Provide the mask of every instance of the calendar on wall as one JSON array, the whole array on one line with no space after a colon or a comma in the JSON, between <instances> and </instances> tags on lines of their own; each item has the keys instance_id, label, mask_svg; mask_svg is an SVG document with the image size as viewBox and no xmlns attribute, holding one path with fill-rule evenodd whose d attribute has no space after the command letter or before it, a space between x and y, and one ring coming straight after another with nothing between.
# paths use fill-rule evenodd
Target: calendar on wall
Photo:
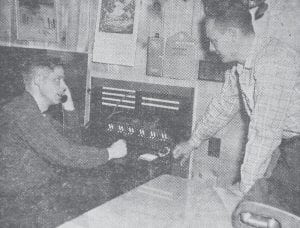
<instances>
[{"instance_id":1,"label":"calendar on wall","mask_svg":"<svg viewBox=\"0 0 300 228\"><path fill-rule=\"evenodd\" d=\"M97 62L130 66L134 66L136 46L138 27L138 22L140 7L140 0L128 0L124 1L102 0L99 4L95 36L95 40L93 50L93 61Z\"/></svg>"}]
</instances>

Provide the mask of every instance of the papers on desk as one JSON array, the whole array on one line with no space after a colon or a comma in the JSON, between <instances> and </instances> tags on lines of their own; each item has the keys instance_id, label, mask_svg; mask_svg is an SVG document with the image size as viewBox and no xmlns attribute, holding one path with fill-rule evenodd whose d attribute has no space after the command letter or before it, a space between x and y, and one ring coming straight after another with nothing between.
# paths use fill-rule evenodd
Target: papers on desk
<instances>
[{"instance_id":1,"label":"papers on desk","mask_svg":"<svg viewBox=\"0 0 300 228\"><path fill-rule=\"evenodd\" d=\"M153 154L145 153L147 154L143 154L139 156L139 159L147 161L152 161L158 158L158 156Z\"/></svg>"}]
</instances>

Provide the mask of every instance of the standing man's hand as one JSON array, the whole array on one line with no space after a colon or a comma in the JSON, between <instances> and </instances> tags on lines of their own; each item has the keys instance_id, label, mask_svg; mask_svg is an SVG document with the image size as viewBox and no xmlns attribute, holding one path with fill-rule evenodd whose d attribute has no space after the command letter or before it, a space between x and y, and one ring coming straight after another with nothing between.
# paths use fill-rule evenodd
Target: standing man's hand
<instances>
[{"instance_id":1,"label":"standing man's hand","mask_svg":"<svg viewBox=\"0 0 300 228\"><path fill-rule=\"evenodd\" d=\"M176 159L181 158L180 165L181 163L181 166L189 159L190 155L195 148L195 147L190 141L186 141L186 142L181 143L175 147L174 151L173 152L173 157Z\"/></svg>"},{"instance_id":2,"label":"standing man's hand","mask_svg":"<svg viewBox=\"0 0 300 228\"><path fill-rule=\"evenodd\" d=\"M235 195L240 198L242 198L244 194L244 192L242 191L240 183L239 182L233 185L229 186L228 190L229 190Z\"/></svg>"},{"instance_id":3,"label":"standing man's hand","mask_svg":"<svg viewBox=\"0 0 300 228\"><path fill-rule=\"evenodd\" d=\"M244 194L245 194L251 189L252 185L246 184L241 181L239 185L240 189L240 191Z\"/></svg>"},{"instance_id":4,"label":"standing man's hand","mask_svg":"<svg viewBox=\"0 0 300 228\"><path fill-rule=\"evenodd\" d=\"M115 142L111 145L111 146L107 148L109 155L109 160L112 159L117 158L121 158L127 155L127 148L126 141L124 140L119 140Z\"/></svg>"}]
</instances>

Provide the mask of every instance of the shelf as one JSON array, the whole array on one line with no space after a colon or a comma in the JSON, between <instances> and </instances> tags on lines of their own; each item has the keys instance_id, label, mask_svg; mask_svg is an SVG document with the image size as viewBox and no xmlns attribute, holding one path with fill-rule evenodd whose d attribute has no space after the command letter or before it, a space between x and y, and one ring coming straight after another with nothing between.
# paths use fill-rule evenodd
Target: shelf
<instances>
[{"instance_id":1,"label":"shelf","mask_svg":"<svg viewBox=\"0 0 300 228\"><path fill-rule=\"evenodd\" d=\"M120 80L138 82L156 84L166 85L175 86L190 87L194 88L198 85L205 82L202 81L196 80L181 80L169 78L148 76L144 74L136 74L138 73L132 74L111 73L109 73L108 73L91 72L91 77L96 78L102 78Z\"/></svg>"}]
</instances>

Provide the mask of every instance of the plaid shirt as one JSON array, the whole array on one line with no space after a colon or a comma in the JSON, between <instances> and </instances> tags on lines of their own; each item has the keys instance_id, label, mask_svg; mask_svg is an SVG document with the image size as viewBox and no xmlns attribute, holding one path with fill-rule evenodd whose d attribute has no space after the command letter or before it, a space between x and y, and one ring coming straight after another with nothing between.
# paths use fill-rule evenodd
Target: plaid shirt
<instances>
[{"instance_id":1,"label":"plaid shirt","mask_svg":"<svg viewBox=\"0 0 300 228\"><path fill-rule=\"evenodd\" d=\"M240 97L242 97L244 107L250 118L248 137L244 159L241 169L241 187L244 192L249 190L256 180L263 177L270 161L273 151L279 146L282 138L288 138L296 135L300 135L300 82L299 78L300 66L300 59L298 54L293 50L278 40L268 38L255 41L251 52L244 65L239 65L226 73L225 80L221 93L213 99L209 106L207 111L197 125L190 140L195 146L199 146L202 141L208 139L229 122L240 109Z\"/></svg>"}]
</instances>

